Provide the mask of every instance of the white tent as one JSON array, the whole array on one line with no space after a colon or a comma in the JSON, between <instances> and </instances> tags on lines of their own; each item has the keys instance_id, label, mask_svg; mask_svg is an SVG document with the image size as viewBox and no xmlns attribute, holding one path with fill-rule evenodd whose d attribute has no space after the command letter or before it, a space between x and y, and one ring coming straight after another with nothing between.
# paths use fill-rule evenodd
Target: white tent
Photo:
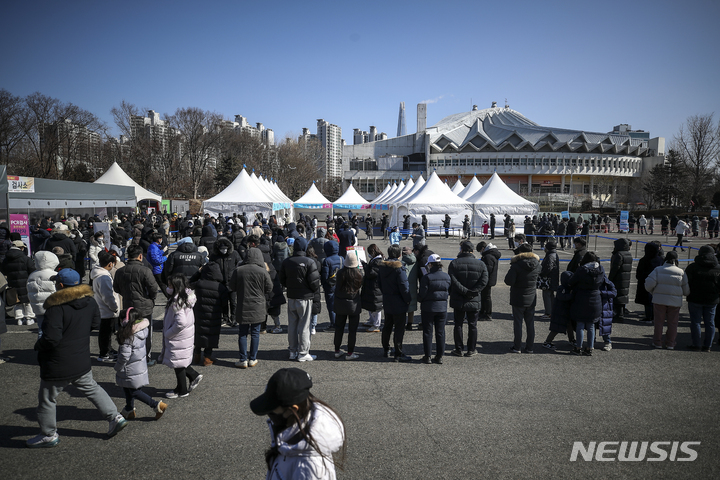
<instances>
[{"instance_id":1,"label":"white tent","mask_svg":"<svg viewBox=\"0 0 720 480\"><path fill-rule=\"evenodd\" d=\"M372 209L382 210L381 206L382 202L385 198L389 198L397 189L398 185L394 183L384 190L381 195L380 195L374 199L371 205Z\"/></svg>"},{"instance_id":2,"label":"white tent","mask_svg":"<svg viewBox=\"0 0 720 480\"><path fill-rule=\"evenodd\" d=\"M466 200L469 198L482 188L482 184L477 180L477 177L473 176L472 180L468 184L458 195L461 199L462 198Z\"/></svg>"},{"instance_id":3,"label":"white tent","mask_svg":"<svg viewBox=\"0 0 720 480\"><path fill-rule=\"evenodd\" d=\"M384 196L388 194L388 193L392 188L390 182L388 182L382 192L378 195L371 201L371 208L374 208L374 205L377 200L381 200Z\"/></svg>"},{"instance_id":4,"label":"white tent","mask_svg":"<svg viewBox=\"0 0 720 480\"><path fill-rule=\"evenodd\" d=\"M462 191L463 191L465 187L462 183L459 177L458 179L454 185L451 189L452 192L459 196Z\"/></svg>"},{"instance_id":5,"label":"white tent","mask_svg":"<svg viewBox=\"0 0 720 480\"><path fill-rule=\"evenodd\" d=\"M422 214L426 215L429 226L441 226L446 213L451 216L451 227L461 227L465 215L472 215L472 207L470 203L462 199L450 191L439 178L434 171L423 187L395 207L397 213L393 212L394 218L400 219L405 215L410 215L412 221L420 224Z\"/></svg>"},{"instance_id":6,"label":"white tent","mask_svg":"<svg viewBox=\"0 0 720 480\"><path fill-rule=\"evenodd\" d=\"M529 201L516 193L505 184L495 171L489 181L477 192L466 200L473 204L474 210L473 223L475 228L479 228L483 221L489 221L491 213L501 217L506 213L511 215L515 221L515 225L521 225L526 215L532 216L537 214L539 210L538 204Z\"/></svg>"},{"instance_id":7,"label":"white tent","mask_svg":"<svg viewBox=\"0 0 720 480\"><path fill-rule=\"evenodd\" d=\"M362 210L370 208L370 203L366 200L356 191L351 183L348 188L333 204L335 209L350 210Z\"/></svg>"},{"instance_id":8,"label":"white tent","mask_svg":"<svg viewBox=\"0 0 720 480\"><path fill-rule=\"evenodd\" d=\"M421 175L420 177L411 190L404 194L396 198L394 201L395 206L402 204L403 201L411 197L418 191L423 188L426 182L424 178ZM401 219L396 217L398 209L393 207L392 210L390 221L392 225L398 225Z\"/></svg>"},{"instance_id":9,"label":"white tent","mask_svg":"<svg viewBox=\"0 0 720 480\"><path fill-rule=\"evenodd\" d=\"M325 197L322 194L317 188L314 182L311 186L301 198L294 202L294 208L296 212L301 211L304 213L325 213L331 215L333 208L333 204Z\"/></svg>"},{"instance_id":10,"label":"white tent","mask_svg":"<svg viewBox=\"0 0 720 480\"><path fill-rule=\"evenodd\" d=\"M160 195L146 189L141 186L136 182L115 162L114 162L103 175L94 182L100 184L118 185L134 187L135 191L136 201L147 200L151 200L160 203L162 199Z\"/></svg>"},{"instance_id":11,"label":"white tent","mask_svg":"<svg viewBox=\"0 0 720 480\"><path fill-rule=\"evenodd\" d=\"M269 217L273 212L273 206L274 202L247 173L244 168L233 182L221 192L203 203L203 211L212 215L228 215L245 212L248 217L252 218L257 213L262 213L264 217Z\"/></svg>"},{"instance_id":12,"label":"white tent","mask_svg":"<svg viewBox=\"0 0 720 480\"><path fill-rule=\"evenodd\" d=\"M391 196L385 199L382 203L390 208L396 203L396 200L402 198L406 194L411 191L415 184L412 178L408 182L402 189L400 188Z\"/></svg>"},{"instance_id":13,"label":"white tent","mask_svg":"<svg viewBox=\"0 0 720 480\"><path fill-rule=\"evenodd\" d=\"M384 198L375 200L372 207L376 210L388 210L389 206L386 201L394 196L402 190L405 186L404 182L400 180L400 183L394 185Z\"/></svg>"}]
</instances>

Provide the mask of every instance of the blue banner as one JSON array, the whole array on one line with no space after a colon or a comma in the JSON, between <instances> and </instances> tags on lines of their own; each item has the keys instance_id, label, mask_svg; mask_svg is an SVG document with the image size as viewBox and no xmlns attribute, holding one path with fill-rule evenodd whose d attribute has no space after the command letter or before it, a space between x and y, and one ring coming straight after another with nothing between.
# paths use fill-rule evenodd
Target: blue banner
<instances>
[{"instance_id":1,"label":"blue banner","mask_svg":"<svg viewBox=\"0 0 720 480\"><path fill-rule=\"evenodd\" d=\"M565 219L569 219L569 211L562 211L561 214L561 218Z\"/></svg>"},{"instance_id":2,"label":"blue banner","mask_svg":"<svg viewBox=\"0 0 720 480\"><path fill-rule=\"evenodd\" d=\"M714 218L718 218L720 211L716 209L717 210L711 210L711 217Z\"/></svg>"}]
</instances>

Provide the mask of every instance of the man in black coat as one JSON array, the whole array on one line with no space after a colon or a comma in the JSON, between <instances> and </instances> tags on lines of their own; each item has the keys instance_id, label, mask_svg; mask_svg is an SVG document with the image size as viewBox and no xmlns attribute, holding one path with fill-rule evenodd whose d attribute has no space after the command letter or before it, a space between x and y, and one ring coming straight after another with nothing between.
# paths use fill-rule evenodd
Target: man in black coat
<instances>
[{"instance_id":1,"label":"man in black coat","mask_svg":"<svg viewBox=\"0 0 720 480\"><path fill-rule=\"evenodd\" d=\"M356 241L356 236L348 226L345 222L342 230L338 232L339 246L339 255L344 258L347 253L347 247L354 246Z\"/></svg>"},{"instance_id":2,"label":"man in black coat","mask_svg":"<svg viewBox=\"0 0 720 480\"><path fill-rule=\"evenodd\" d=\"M481 306L478 321L492 321L492 300L491 291L492 287L496 285L499 262L501 257L501 253L497 247L491 243L480 242L477 247L477 251L481 253L481 260L485 265L488 272L488 282L481 292Z\"/></svg>"},{"instance_id":3,"label":"man in black coat","mask_svg":"<svg viewBox=\"0 0 720 480\"><path fill-rule=\"evenodd\" d=\"M380 263L378 274L378 284L383 296L383 307L386 319L382 332L382 343L385 357L389 357L390 351L390 337L393 332L394 354L394 361L399 362L410 362L412 358L404 354L402 349L405 327L405 321L408 308L411 299L408 280L400 258L401 254L401 249L399 245L391 245L388 249L388 260Z\"/></svg>"},{"instance_id":4,"label":"man in black coat","mask_svg":"<svg viewBox=\"0 0 720 480\"><path fill-rule=\"evenodd\" d=\"M468 357L476 355L477 333L477 322L482 303L481 294L488 282L488 273L484 262L476 260L473 254L474 246L471 242L466 240L460 244L461 250L457 258L450 263L448 270L451 279L450 300L450 306L454 312L454 335L455 347L451 355L463 356L464 347L463 336L463 325L466 318L468 323L468 331L467 350L464 355Z\"/></svg>"},{"instance_id":5,"label":"man in black coat","mask_svg":"<svg viewBox=\"0 0 720 480\"><path fill-rule=\"evenodd\" d=\"M78 252L75 242L69 237L70 231L66 225L61 225L61 226L53 230L51 236L44 243L40 249L51 252L54 247L59 246L63 248L64 252L70 254L75 258Z\"/></svg>"},{"instance_id":6,"label":"man in black coat","mask_svg":"<svg viewBox=\"0 0 720 480\"><path fill-rule=\"evenodd\" d=\"M449 230L451 223L451 217L447 214L446 213L443 222L443 226L445 230L445 238L448 238L449 234Z\"/></svg>"},{"instance_id":7,"label":"man in black coat","mask_svg":"<svg viewBox=\"0 0 720 480\"><path fill-rule=\"evenodd\" d=\"M381 227L382 233L383 231L383 240L387 240L388 238L388 224L389 220L388 219L387 214L383 213L380 221Z\"/></svg>"},{"instance_id":8,"label":"man in black coat","mask_svg":"<svg viewBox=\"0 0 720 480\"><path fill-rule=\"evenodd\" d=\"M283 261L279 273L280 283L287 288L288 306L288 335L290 355L290 360L297 360L302 362L315 360L316 356L309 354L310 342L310 323L312 315L312 306L315 293L320 291L320 276L315 261L307 257L306 253L307 243L304 238L299 237L294 241L293 255Z\"/></svg>"},{"instance_id":9,"label":"man in black coat","mask_svg":"<svg viewBox=\"0 0 720 480\"><path fill-rule=\"evenodd\" d=\"M585 239L579 237L573 238L574 255L568 265L566 271L570 271L574 273L579 266L582 259L587 252L586 243Z\"/></svg>"},{"instance_id":10,"label":"man in black coat","mask_svg":"<svg viewBox=\"0 0 720 480\"><path fill-rule=\"evenodd\" d=\"M93 379L91 367L90 342L90 330L100 328L100 312L91 287L82 284L79 274L71 269L64 269L50 279L56 282L57 291L48 298L44 305L46 311L44 320L41 326L41 335L34 347L38 354L41 381L38 397L37 419L42 433L26 441L27 446L33 448L44 448L53 447L60 442L56 427L56 399L65 387L71 384L91 401L109 423L108 436L112 437L126 426L127 422L118 411L112 399Z\"/></svg>"},{"instance_id":11,"label":"man in black coat","mask_svg":"<svg viewBox=\"0 0 720 480\"><path fill-rule=\"evenodd\" d=\"M490 238L491 240L495 238L495 232L496 222L495 215L491 213L490 218Z\"/></svg>"},{"instance_id":12,"label":"man in black coat","mask_svg":"<svg viewBox=\"0 0 720 480\"><path fill-rule=\"evenodd\" d=\"M192 240L186 241L181 240L176 250L169 255L163 271L166 279L175 274L183 274L189 280L199 271L203 264L203 255L198 252Z\"/></svg>"},{"instance_id":13,"label":"man in black coat","mask_svg":"<svg viewBox=\"0 0 720 480\"><path fill-rule=\"evenodd\" d=\"M239 253L234 249L233 244L230 240L224 237L220 237L215 243L209 257L211 262L215 262L219 265L222 277L222 282L225 287L230 288L230 279L235 270L242 261ZM235 291L232 291L228 297L229 301L229 309L227 303L223 307L223 323L233 326L235 325L235 314L237 303L237 296ZM259 240L256 236L252 235L248 237L248 247L250 247L251 238L256 242L253 246L259 245Z\"/></svg>"},{"instance_id":14,"label":"man in black coat","mask_svg":"<svg viewBox=\"0 0 720 480\"><path fill-rule=\"evenodd\" d=\"M153 324L152 317L155 301L159 288L151 269L144 265L142 249L139 245L132 245L127 248L128 263L116 272L113 287L114 291L122 296L124 308L134 307L142 317L150 321L150 331L146 341L146 350L149 367L156 362L151 357Z\"/></svg>"},{"instance_id":15,"label":"man in black coat","mask_svg":"<svg viewBox=\"0 0 720 480\"><path fill-rule=\"evenodd\" d=\"M25 245L19 240L13 241L10 248L7 252L4 259L0 265L0 269L7 280L8 287L13 288L17 294L18 302L14 307L14 315L18 325L22 325L24 320L26 325L31 325L35 323L35 315L30 303L27 286L28 277L35 269L35 265L32 259L27 255L23 249Z\"/></svg>"},{"instance_id":16,"label":"man in black coat","mask_svg":"<svg viewBox=\"0 0 720 480\"><path fill-rule=\"evenodd\" d=\"M534 318L536 303L536 289L537 279L541 269L539 258L526 243L519 247L521 252L511 259L511 266L504 280L506 285L510 286L510 301L514 322L514 344L509 350L513 353L521 353L522 331L523 322L525 323L527 334L525 353L533 353L535 331L534 326Z\"/></svg>"},{"instance_id":17,"label":"man in black coat","mask_svg":"<svg viewBox=\"0 0 720 480\"><path fill-rule=\"evenodd\" d=\"M617 296L614 300L613 304L614 314L613 322L620 323L624 322L624 311L625 307L629 302L629 292L631 276L633 257L630 251L630 242L624 238L620 238L614 241L614 248L611 259L611 266L608 278L614 285L617 291Z\"/></svg>"}]
</instances>

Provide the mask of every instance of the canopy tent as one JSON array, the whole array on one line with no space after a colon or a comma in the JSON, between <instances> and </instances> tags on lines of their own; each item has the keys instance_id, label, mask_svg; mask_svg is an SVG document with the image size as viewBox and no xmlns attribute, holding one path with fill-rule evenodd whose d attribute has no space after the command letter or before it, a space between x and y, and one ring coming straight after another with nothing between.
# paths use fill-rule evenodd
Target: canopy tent
<instances>
[{"instance_id":1,"label":"canopy tent","mask_svg":"<svg viewBox=\"0 0 720 480\"><path fill-rule=\"evenodd\" d=\"M371 208L375 210L382 210L382 202L387 198L388 198L396 192L398 188L398 184L393 183L388 191L387 188L381 195L374 199L372 205L371 203Z\"/></svg>"},{"instance_id":2,"label":"canopy tent","mask_svg":"<svg viewBox=\"0 0 720 480\"><path fill-rule=\"evenodd\" d=\"M473 176L472 180L468 184L458 195L461 198L466 200L469 198L482 188L482 184L477 180L477 177Z\"/></svg>"},{"instance_id":3,"label":"canopy tent","mask_svg":"<svg viewBox=\"0 0 720 480\"><path fill-rule=\"evenodd\" d=\"M439 178L434 171L423 187L394 207L392 218L399 221L405 215L410 215L412 221L420 224L422 215L426 215L429 225L434 226L442 225L446 213L451 216L451 227L461 227L465 215L472 216L472 207L470 203L462 199L450 191Z\"/></svg>"},{"instance_id":4,"label":"canopy tent","mask_svg":"<svg viewBox=\"0 0 720 480\"><path fill-rule=\"evenodd\" d=\"M463 191L465 187L462 183L459 177L458 179L454 185L451 189L452 192L459 196L462 191Z\"/></svg>"},{"instance_id":5,"label":"canopy tent","mask_svg":"<svg viewBox=\"0 0 720 480\"><path fill-rule=\"evenodd\" d=\"M425 179L421 176L411 189L405 193L395 198L394 201L395 204L401 204L404 200L409 198L422 188L425 184Z\"/></svg>"},{"instance_id":6,"label":"canopy tent","mask_svg":"<svg viewBox=\"0 0 720 480\"><path fill-rule=\"evenodd\" d=\"M259 186L243 168L234 181L220 193L213 197L203 202L203 211L212 215L232 215L234 212L239 214L245 212L247 216L251 218L258 213L262 213L264 217L268 217L273 214L274 201Z\"/></svg>"},{"instance_id":7,"label":"canopy tent","mask_svg":"<svg viewBox=\"0 0 720 480\"><path fill-rule=\"evenodd\" d=\"M383 206L387 205L389 210L396 202L396 200L401 198L411 191L415 184L412 178L404 185L402 189L400 188L391 196L382 201ZM402 186L402 180L401 183Z\"/></svg>"},{"instance_id":8,"label":"canopy tent","mask_svg":"<svg viewBox=\"0 0 720 480\"><path fill-rule=\"evenodd\" d=\"M527 200L510 189L495 172L485 185L473 195L466 200L473 205L474 210L473 221L473 225L477 228L486 220L489 224L490 214L494 214L496 217L501 216L507 213L513 217L516 225L521 225L526 215L532 216L537 214L539 210L539 205Z\"/></svg>"},{"instance_id":9,"label":"canopy tent","mask_svg":"<svg viewBox=\"0 0 720 480\"><path fill-rule=\"evenodd\" d=\"M325 213L332 216L333 205L317 188L314 181L313 183L304 195L294 203L294 208L296 212L302 211L302 213Z\"/></svg>"},{"instance_id":10,"label":"canopy tent","mask_svg":"<svg viewBox=\"0 0 720 480\"><path fill-rule=\"evenodd\" d=\"M369 209L371 204L366 200L356 191L351 183L348 188L333 204L336 209L360 210Z\"/></svg>"},{"instance_id":11,"label":"canopy tent","mask_svg":"<svg viewBox=\"0 0 720 480\"><path fill-rule=\"evenodd\" d=\"M285 215L286 213L292 217L293 213L293 203L283 195L275 191L266 180L257 177L254 172L249 175L250 177L255 183L273 202L273 214Z\"/></svg>"},{"instance_id":12,"label":"canopy tent","mask_svg":"<svg viewBox=\"0 0 720 480\"><path fill-rule=\"evenodd\" d=\"M375 209L374 205L377 200L381 200L382 198L388 194L388 193L392 188L391 184L392 183L388 182L382 192L374 197L376 198L371 201L371 207L369 208Z\"/></svg>"},{"instance_id":13,"label":"canopy tent","mask_svg":"<svg viewBox=\"0 0 720 480\"><path fill-rule=\"evenodd\" d=\"M134 187L136 203L142 200L150 200L158 202L158 211L159 209L159 204L162 200L161 196L153 192L146 189L133 180L118 164L117 162L114 162L103 175L94 182L98 184L118 185Z\"/></svg>"}]
</instances>

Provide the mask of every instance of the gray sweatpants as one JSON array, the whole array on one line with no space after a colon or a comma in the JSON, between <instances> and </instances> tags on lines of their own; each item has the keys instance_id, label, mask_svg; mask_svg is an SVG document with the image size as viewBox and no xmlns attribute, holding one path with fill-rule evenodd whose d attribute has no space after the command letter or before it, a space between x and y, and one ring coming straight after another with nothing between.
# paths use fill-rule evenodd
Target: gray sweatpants
<instances>
[{"instance_id":1,"label":"gray sweatpants","mask_svg":"<svg viewBox=\"0 0 720 480\"><path fill-rule=\"evenodd\" d=\"M42 434L46 436L53 436L56 432L56 398L66 386L72 384L91 401L104 417L107 421L111 421L119 414L116 406L105 390L96 383L92 375L92 371L89 372L76 379L67 381L49 381L41 380L38 395L38 402L37 415Z\"/></svg>"},{"instance_id":2,"label":"gray sweatpants","mask_svg":"<svg viewBox=\"0 0 720 480\"><path fill-rule=\"evenodd\" d=\"M308 354L311 342L310 329L310 323L312 315L312 300L288 299L288 330L289 352L296 353L300 356Z\"/></svg>"}]
</instances>

